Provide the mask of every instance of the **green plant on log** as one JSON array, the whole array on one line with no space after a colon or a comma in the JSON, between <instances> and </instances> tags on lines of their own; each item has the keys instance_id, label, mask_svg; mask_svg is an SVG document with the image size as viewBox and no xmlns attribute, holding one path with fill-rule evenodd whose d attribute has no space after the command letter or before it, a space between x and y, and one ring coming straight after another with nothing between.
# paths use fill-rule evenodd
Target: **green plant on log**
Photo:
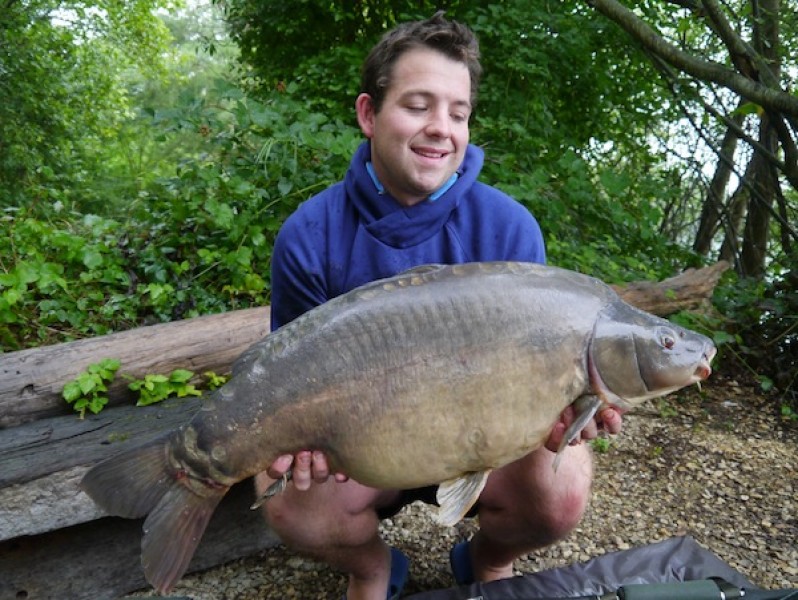
<instances>
[{"instance_id":1,"label":"green plant on log","mask_svg":"<svg viewBox=\"0 0 798 600\"><path fill-rule=\"evenodd\" d=\"M118 359L107 358L90 365L73 380L67 383L62 390L62 397L84 418L87 409L96 415L108 404L107 386L114 378L121 364ZM202 391L190 383L195 373L184 369L176 369L168 375L156 374L147 374L140 380L126 374L122 374L129 382L129 389L139 394L136 406L147 406L164 400L170 397L200 396ZM206 389L213 390L222 386L230 378L211 371L203 373Z\"/></svg>"},{"instance_id":2,"label":"green plant on log","mask_svg":"<svg viewBox=\"0 0 798 600\"><path fill-rule=\"evenodd\" d=\"M207 371L202 374L205 379L206 385L209 390L214 390L222 386L229 380L229 376L220 375L212 371Z\"/></svg>"},{"instance_id":3,"label":"green plant on log","mask_svg":"<svg viewBox=\"0 0 798 600\"><path fill-rule=\"evenodd\" d=\"M143 379L137 379L124 375L131 382L128 386L131 390L140 393L136 406L147 406L164 400L172 396L183 397L190 396L199 396L203 393L189 382L195 374L191 371L177 368L168 375L154 374L146 374Z\"/></svg>"},{"instance_id":4,"label":"green plant on log","mask_svg":"<svg viewBox=\"0 0 798 600\"><path fill-rule=\"evenodd\" d=\"M92 364L76 378L65 385L62 392L63 398L78 412L82 420L87 409L95 414L99 413L108 402L106 383L111 382L120 366L120 360L107 358L97 363Z\"/></svg>"}]
</instances>

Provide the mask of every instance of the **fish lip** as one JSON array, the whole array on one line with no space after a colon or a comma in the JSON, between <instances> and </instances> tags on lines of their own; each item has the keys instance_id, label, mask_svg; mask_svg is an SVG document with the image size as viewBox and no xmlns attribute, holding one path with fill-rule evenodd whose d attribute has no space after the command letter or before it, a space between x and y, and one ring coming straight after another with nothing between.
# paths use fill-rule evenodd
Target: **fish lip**
<instances>
[{"instance_id":1,"label":"fish lip","mask_svg":"<svg viewBox=\"0 0 798 600\"><path fill-rule=\"evenodd\" d=\"M701 360L697 366L693 377L695 382L696 382L708 379L712 372L711 362L717 353L717 348L712 345L709 345L704 352Z\"/></svg>"},{"instance_id":2,"label":"fish lip","mask_svg":"<svg viewBox=\"0 0 798 600\"><path fill-rule=\"evenodd\" d=\"M702 381L708 379L712 372L712 369L710 365L708 360L704 359L699 363L693 376L694 382Z\"/></svg>"}]
</instances>

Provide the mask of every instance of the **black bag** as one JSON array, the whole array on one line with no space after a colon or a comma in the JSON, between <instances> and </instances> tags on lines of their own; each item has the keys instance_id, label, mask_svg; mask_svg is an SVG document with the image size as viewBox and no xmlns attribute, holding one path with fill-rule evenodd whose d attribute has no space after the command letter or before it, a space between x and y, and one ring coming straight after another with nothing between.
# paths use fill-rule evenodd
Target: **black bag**
<instances>
[{"instance_id":1,"label":"black bag","mask_svg":"<svg viewBox=\"0 0 798 600\"><path fill-rule=\"evenodd\" d=\"M740 598L747 600L798 600L798 590L762 590L757 588L740 573L698 544L693 538L687 536L674 538L646 546L607 554L586 562L489 583L477 583L467 586L411 595L406 600L733 600Z\"/></svg>"}]
</instances>

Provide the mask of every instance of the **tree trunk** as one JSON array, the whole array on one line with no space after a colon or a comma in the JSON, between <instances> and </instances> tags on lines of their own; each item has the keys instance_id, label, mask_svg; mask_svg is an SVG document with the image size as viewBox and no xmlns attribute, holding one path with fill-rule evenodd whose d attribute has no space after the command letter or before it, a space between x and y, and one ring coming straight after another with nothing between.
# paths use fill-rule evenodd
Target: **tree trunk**
<instances>
[{"instance_id":1,"label":"tree trunk","mask_svg":"<svg viewBox=\"0 0 798 600\"><path fill-rule=\"evenodd\" d=\"M771 213L775 199L775 187L778 183L773 180L771 168L766 160L759 160L753 171L754 179L751 183L752 187L751 198L748 204L748 208L739 267L741 274L748 277L761 278L765 271L765 262L767 254ZM761 124L762 133L759 142L769 148L776 148L776 135L767 117L763 117ZM757 150L755 157L760 155Z\"/></svg>"},{"instance_id":2,"label":"tree trunk","mask_svg":"<svg viewBox=\"0 0 798 600\"><path fill-rule=\"evenodd\" d=\"M761 158L755 153L750 160L745 172L730 200L724 220L724 237L719 254L719 260L730 262L739 267L743 224L752 192L749 188L749 182L753 180L757 165Z\"/></svg>"},{"instance_id":3,"label":"tree trunk","mask_svg":"<svg viewBox=\"0 0 798 600\"><path fill-rule=\"evenodd\" d=\"M758 278L764 276L769 237L769 226L778 184L767 161L763 161L755 171L754 193L749 206L742 249L740 268L743 275ZM754 45L756 50L765 60L772 76L778 80L780 72L779 41L779 22L780 0L759 0L754 6ZM772 122L781 118L780 114L771 114L767 111L761 119L759 144L768 152L774 156L778 154L779 140Z\"/></svg>"},{"instance_id":4,"label":"tree trunk","mask_svg":"<svg viewBox=\"0 0 798 600\"><path fill-rule=\"evenodd\" d=\"M703 256L707 256L711 249L712 242L716 233L721 226L723 215L726 210L724 199L733 168L735 151L737 147L738 137L734 129L730 127L726 131L720 149L718 162L715 173L709 187L701 212L699 226L693 246L694 251ZM743 115L736 115L732 118L739 127L743 121Z\"/></svg>"}]
</instances>

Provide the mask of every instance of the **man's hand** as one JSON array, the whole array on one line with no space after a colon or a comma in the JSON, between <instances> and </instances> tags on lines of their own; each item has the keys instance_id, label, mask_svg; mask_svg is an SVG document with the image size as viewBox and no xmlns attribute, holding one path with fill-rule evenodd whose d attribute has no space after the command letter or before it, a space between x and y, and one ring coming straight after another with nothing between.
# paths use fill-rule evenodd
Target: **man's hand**
<instances>
[{"instance_id":1,"label":"man's hand","mask_svg":"<svg viewBox=\"0 0 798 600\"><path fill-rule=\"evenodd\" d=\"M600 428L608 433L614 435L620 432L622 428L622 415L624 411L617 408L608 406L600 410L587 426L582 430L580 438L586 440L597 438ZM553 452L557 451L567 429L575 419L575 412L573 406L569 405L561 414L560 419L554 427L548 439L545 444L546 448Z\"/></svg>"},{"instance_id":2,"label":"man's hand","mask_svg":"<svg viewBox=\"0 0 798 600\"><path fill-rule=\"evenodd\" d=\"M325 483L331 475L326 457L323 452L305 450L299 452L295 455L288 454L279 456L267 470L268 476L276 480L284 476L286 472L290 470L293 484L296 489L302 491L308 490L313 483ZM345 482L349 478L341 473L336 473L333 476L336 482Z\"/></svg>"}]
</instances>

